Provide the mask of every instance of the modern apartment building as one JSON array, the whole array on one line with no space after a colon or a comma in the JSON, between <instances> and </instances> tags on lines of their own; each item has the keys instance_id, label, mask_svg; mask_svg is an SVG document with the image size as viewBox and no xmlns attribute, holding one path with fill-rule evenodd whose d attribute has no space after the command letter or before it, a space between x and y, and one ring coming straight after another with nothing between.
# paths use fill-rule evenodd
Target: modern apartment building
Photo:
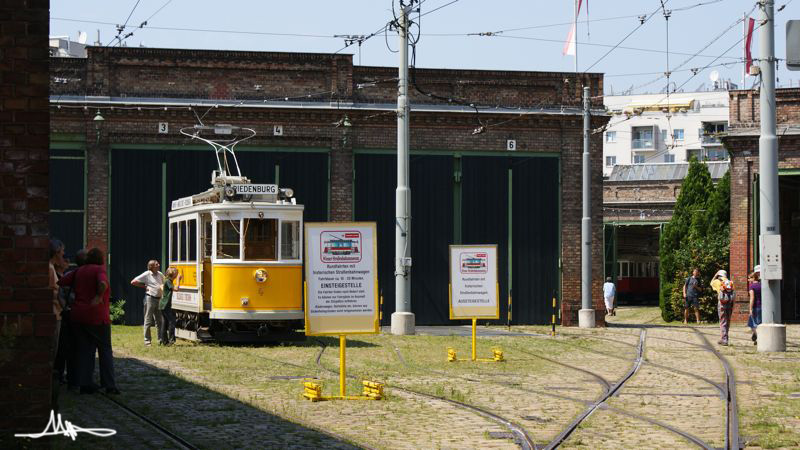
<instances>
[{"instance_id":1,"label":"modern apartment building","mask_svg":"<svg viewBox=\"0 0 800 450\"><path fill-rule=\"evenodd\" d=\"M611 115L611 119L604 133L603 159L604 163L603 177L608 177L615 165L685 162L693 155L702 160L716 161L727 160L728 155L719 138L721 134L727 131L729 103L728 91L724 90L698 92L682 92L678 93L611 96L604 97L604 103Z\"/></svg>"}]
</instances>

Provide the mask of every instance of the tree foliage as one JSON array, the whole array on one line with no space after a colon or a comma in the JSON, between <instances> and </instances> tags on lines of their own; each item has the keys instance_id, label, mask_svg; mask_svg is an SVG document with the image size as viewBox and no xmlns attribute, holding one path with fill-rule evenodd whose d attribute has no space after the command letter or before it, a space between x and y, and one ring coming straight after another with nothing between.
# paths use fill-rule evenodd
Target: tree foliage
<instances>
[{"instance_id":1,"label":"tree foliage","mask_svg":"<svg viewBox=\"0 0 800 450\"><path fill-rule=\"evenodd\" d=\"M660 238L660 285L659 302L664 320L670 321L682 318L683 306L682 290L684 281L695 266L699 269L702 283L705 287L700 298L701 319L706 320L716 320L716 298L707 286L711 276L719 269L727 269L729 258L730 177L728 172L715 187L705 164L699 162L693 157L690 161L687 175L682 183L672 219L665 225Z\"/></svg>"}]
</instances>

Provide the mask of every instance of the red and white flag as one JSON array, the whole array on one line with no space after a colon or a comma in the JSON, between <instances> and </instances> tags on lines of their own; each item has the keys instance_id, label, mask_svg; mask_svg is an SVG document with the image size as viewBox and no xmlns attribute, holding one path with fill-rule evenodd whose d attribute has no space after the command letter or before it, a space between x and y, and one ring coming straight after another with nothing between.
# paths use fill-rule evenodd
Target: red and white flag
<instances>
[{"instance_id":1,"label":"red and white flag","mask_svg":"<svg viewBox=\"0 0 800 450\"><path fill-rule=\"evenodd\" d=\"M582 0L578 0L577 4L577 8L575 11L575 17L572 25L569 32L562 51L562 55L575 55L576 51L576 29L577 21L580 11L582 4ZM588 13L588 0L587 1L587 15Z\"/></svg>"},{"instance_id":2,"label":"red and white flag","mask_svg":"<svg viewBox=\"0 0 800 450\"><path fill-rule=\"evenodd\" d=\"M746 59L745 68L745 74L749 75L750 71L753 61L751 51L752 38L753 34L754 26L754 18L749 18L748 20L746 37L745 44L745 61Z\"/></svg>"}]
</instances>

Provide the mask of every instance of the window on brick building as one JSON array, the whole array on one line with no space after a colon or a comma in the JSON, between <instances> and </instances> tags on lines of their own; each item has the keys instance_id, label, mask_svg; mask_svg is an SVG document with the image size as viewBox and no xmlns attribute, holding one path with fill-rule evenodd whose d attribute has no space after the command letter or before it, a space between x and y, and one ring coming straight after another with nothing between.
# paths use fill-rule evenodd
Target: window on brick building
<instances>
[{"instance_id":1,"label":"window on brick building","mask_svg":"<svg viewBox=\"0 0 800 450\"><path fill-rule=\"evenodd\" d=\"M86 216L85 211L86 205L85 170L85 150L66 143L62 146L55 142L50 149L49 172L50 189L49 198L49 228L51 236L62 241L65 246L65 256L73 261L77 251L86 246Z\"/></svg>"}]
</instances>

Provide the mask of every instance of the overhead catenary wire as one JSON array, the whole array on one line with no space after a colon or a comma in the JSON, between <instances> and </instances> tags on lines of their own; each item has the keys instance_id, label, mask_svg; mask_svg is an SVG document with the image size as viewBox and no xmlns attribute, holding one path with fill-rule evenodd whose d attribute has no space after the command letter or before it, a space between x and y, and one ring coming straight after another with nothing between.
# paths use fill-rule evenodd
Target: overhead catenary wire
<instances>
[{"instance_id":1,"label":"overhead catenary wire","mask_svg":"<svg viewBox=\"0 0 800 450\"><path fill-rule=\"evenodd\" d=\"M679 86L678 86L672 91L675 92L680 91L685 85L701 72L712 66L715 62L741 43L745 38L744 36L737 40L734 44L727 48L724 52L709 63L702 67L692 71L692 75ZM632 115L627 118L613 124L608 124L592 131L592 134L601 133L610 129L615 126L619 125L630 120L636 116ZM759 28L765 24L761 23L754 29L754 33ZM666 96L656 103L660 103L667 98Z\"/></svg>"},{"instance_id":2,"label":"overhead catenary wire","mask_svg":"<svg viewBox=\"0 0 800 450\"><path fill-rule=\"evenodd\" d=\"M713 38L700 49L674 68L670 70L668 69L669 72L674 72L682 67L695 58L700 56L701 53L720 40L724 36L738 25L745 19L740 17ZM633 90L639 89L655 83L664 78L664 73L662 75L652 80L634 87ZM750 12L747 15L752 13L756 6L754 5ZM729 58L724 53L722 57ZM741 57L736 58L741 61Z\"/></svg>"},{"instance_id":3,"label":"overhead catenary wire","mask_svg":"<svg viewBox=\"0 0 800 450\"><path fill-rule=\"evenodd\" d=\"M129 21L133 13L140 3L140 0L137 1L125 22L122 26L116 25L118 31L117 36L106 46L110 46L116 40L119 47L130 37L134 35L137 29L141 29L148 25L148 22L171 3L174 0L168 0L146 19L139 24L137 28L123 36L122 33L126 28Z\"/></svg>"},{"instance_id":4,"label":"overhead catenary wire","mask_svg":"<svg viewBox=\"0 0 800 450\"><path fill-rule=\"evenodd\" d=\"M661 9L662 9L664 4L668 3L671 0L662 1L661 5L648 15L644 19L640 20L640 24L632 30L626 35L614 46L610 49L593 63L586 68L582 73L586 73L610 54L646 23Z\"/></svg>"}]
</instances>

